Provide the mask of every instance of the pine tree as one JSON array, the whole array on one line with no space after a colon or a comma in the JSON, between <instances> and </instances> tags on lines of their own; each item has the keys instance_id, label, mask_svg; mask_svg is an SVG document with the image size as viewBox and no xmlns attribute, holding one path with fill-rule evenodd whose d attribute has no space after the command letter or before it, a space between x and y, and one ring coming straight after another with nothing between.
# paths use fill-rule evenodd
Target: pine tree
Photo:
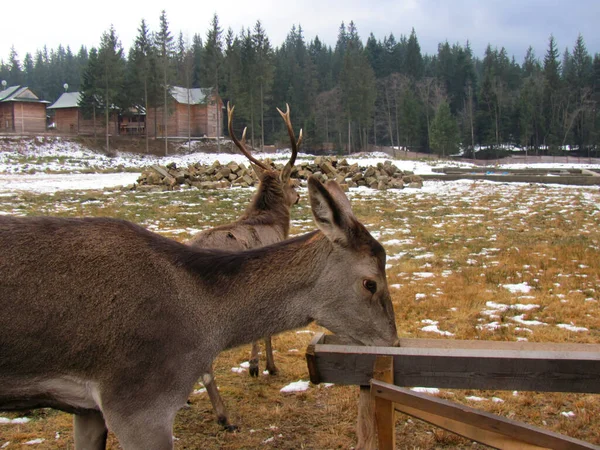
<instances>
[{"instance_id":1,"label":"pine tree","mask_svg":"<svg viewBox=\"0 0 600 450\"><path fill-rule=\"evenodd\" d=\"M18 58L18 55L13 45L10 50L9 63L9 79L8 81L9 85L23 85L23 75L20 62Z\"/></svg>"},{"instance_id":2,"label":"pine tree","mask_svg":"<svg viewBox=\"0 0 600 450\"><path fill-rule=\"evenodd\" d=\"M544 60L543 70L544 80L543 99L544 121L544 142L554 154L558 149L559 139L558 134L560 129L559 116L561 105L561 85L560 74L561 66L558 60L558 48L552 34L549 39L549 45Z\"/></svg>"},{"instance_id":3,"label":"pine tree","mask_svg":"<svg viewBox=\"0 0 600 450\"><path fill-rule=\"evenodd\" d=\"M256 59L255 60L256 68L255 72L257 81L259 86L261 140L261 150L264 150L265 129L264 122L264 109L265 96L270 94L273 81L273 71L274 69L272 60L273 56L271 45L265 31L262 27L261 22L257 20L252 37L253 45Z\"/></svg>"},{"instance_id":4,"label":"pine tree","mask_svg":"<svg viewBox=\"0 0 600 450\"><path fill-rule=\"evenodd\" d=\"M443 101L437 111L431 126L431 145L433 150L444 157L458 150L458 129L456 121L452 115L448 103Z\"/></svg>"},{"instance_id":5,"label":"pine tree","mask_svg":"<svg viewBox=\"0 0 600 450\"><path fill-rule=\"evenodd\" d=\"M172 78L172 59L174 52L174 40L170 30L165 10L162 10L159 21L159 30L155 35L155 45L157 49L158 60L162 77L161 81L162 85L163 101L163 134L165 141L165 157L168 153L168 118L169 114L168 95Z\"/></svg>"},{"instance_id":6,"label":"pine tree","mask_svg":"<svg viewBox=\"0 0 600 450\"><path fill-rule=\"evenodd\" d=\"M110 29L102 35L98 55L98 66L99 70L98 74L98 95L101 100L105 115L106 147L107 154L110 154L110 114L123 104L123 89L125 62L123 55L123 50L115 31L114 27L111 25ZM115 129L115 134L119 131Z\"/></svg>"},{"instance_id":7,"label":"pine tree","mask_svg":"<svg viewBox=\"0 0 600 450\"><path fill-rule=\"evenodd\" d=\"M419 44L414 28L413 28L407 43L404 65L407 75L414 80L419 80L423 74L423 61Z\"/></svg>"},{"instance_id":8,"label":"pine tree","mask_svg":"<svg viewBox=\"0 0 600 450\"><path fill-rule=\"evenodd\" d=\"M216 12L211 21L210 27L208 31L204 50L205 60L205 80L210 80L214 87L213 88L217 99L219 98L220 92L220 75L223 57L223 49L222 32ZM218 151L220 151L220 138L221 122L220 109L217 104L216 112L217 126L217 141Z\"/></svg>"},{"instance_id":9,"label":"pine tree","mask_svg":"<svg viewBox=\"0 0 600 450\"><path fill-rule=\"evenodd\" d=\"M203 45L201 36L198 34L194 34L192 42L193 67L192 84L193 88L202 88L202 79L201 74L203 66Z\"/></svg>"},{"instance_id":10,"label":"pine tree","mask_svg":"<svg viewBox=\"0 0 600 450\"><path fill-rule=\"evenodd\" d=\"M341 98L348 129L348 154L352 150L352 123L356 125L359 145L354 147L367 147L367 141L366 136L372 119L376 96L375 76L365 53L354 23L351 21L348 29L346 49L344 53L344 62L340 77Z\"/></svg>"},{"instance_id":11,"label":"pine tree","mask_svg":"<svg viewBox=\"0 0 600 450\"><path fill-rule=\"evenodd\" d=\"M80 91L79 106L82 112L83 116L87 118L91 117L93 121L93 128L94 138L96 138L96 112L100 109L101 105L99 101L101 89L99 79L100 68L98 58L98 53L96 49L92 48L89 53L88 62L82 76L81 86ZM36 63L36 70L38 67Z\"/></svg>"},{"instance_id":12,"label":"pine tree","mask_svg":"<svg viewBox=\"0 0 600 450\"><path fill-rule=\"evenodd\" d=\"M153 73L151 61L154 58L151 34L144 19L142 19L132 48L129 55L128 74L128 91L130 98L130 104L135 107L143 103L146 115L150 107L150 100L154 100L153 104L156 105L157 92L159 88L156 78L156 74ZM148 128L147 123L144 131L145 137L145 144L146 152L149 153L149 141Z\"/></svg>"}]
</instances>

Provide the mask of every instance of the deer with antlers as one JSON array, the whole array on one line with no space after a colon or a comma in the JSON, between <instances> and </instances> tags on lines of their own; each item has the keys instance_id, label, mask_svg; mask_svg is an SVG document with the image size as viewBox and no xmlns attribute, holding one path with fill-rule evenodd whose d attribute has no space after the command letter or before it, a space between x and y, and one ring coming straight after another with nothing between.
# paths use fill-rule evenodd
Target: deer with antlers
<instances>
[{"instance_id":1,"label":"deer with antlers","mask_svg":"<svg viewBox=\"0 0 600 450\"><path fill-rule=\"evenodd\" d=\"M291 157L281 172L274 170L252 156L245 146L246 129L243 130L241 142L236 136L232 127L234 108L227 103L228 128L231 139L238 148L249 160L259 180L258 188L245 212L234 222L200 232L188 241L189 245L199 248L218 248L224 250L240 251L280 242L288 237L290 225L290 207L299 201L299 196L290 177L302 138L302 129L297 140L291 123L289 105L286 104L286 112L277 109L285 123L291 143ZM230 423L225 405L219 394L212 371L202 375L202 380L208 394L219 423L229 432L238 428ZM268 372L275 375L278 371L275 365L270 335L264 338ZM253 340L249 371L251 376L258 376L259 343Z\"/></svg>"},{"instance_id":2,"label":"deer with antlers","mask_svg":"<svg viewBox=\"0 0 600 450\"><path fill-rule=\"evenodd\" d=\"M350 203L338 184L330 180L326 185L311 177L307 183L311 208L318 231L264 247L238 252L195 248L167 238L127 221L104 218L73 219L44 217L0 217L0 410L23 410L48 407L74 413L75 449L104 450L109 428L125 450L173 450L173 425L176 413L184 405L201 373L210 373L214 358L222 351L273 334L308 325L312 320L359 345L391 346L398 342L393 308L386 279L384 249L354 216Z\"/></svg>"}]
</instances>

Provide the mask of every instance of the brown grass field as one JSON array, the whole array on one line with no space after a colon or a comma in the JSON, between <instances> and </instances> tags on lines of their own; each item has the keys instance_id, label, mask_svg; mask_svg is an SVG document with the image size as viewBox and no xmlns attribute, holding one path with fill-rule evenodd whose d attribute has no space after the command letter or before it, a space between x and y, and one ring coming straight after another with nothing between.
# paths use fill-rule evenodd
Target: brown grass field
<instances>
[{"instance_id":1,"label":"brown grass field","mask_svg":"<svg viewBox=\"0 0 600 450\"><path fill-rule=\"evenodd\" d=\"M423 190L408 189L396 192L354 191L350 194L355 214L385 247L388 255L388 277L400 337L515 341L600 343L600 206L600 190L593 188L475 182L429 182ZM236 373L231 370L248 359L249 345L223 353L215 363L216 378L234 423L240 426L240 432L226 433L216 423L206 393L192 394L191 407L181 410L174 422L175 449L325 449L352 448L356 442L355 432L357 387L311 385L306 392L283 394L279 389L294 381L309 380L303 350L319 327L313 324L306 330L291 331L273 338L280 375L251 379L247 372ZM246 204L253 191L237 189L216 192L192 190L161 193L143 193L112 191L58 193L53 195L9 194L0 196L0 214L80 216L114 216L131 220L178 240L185 240L195 231L232 220ZM440 396L600 445L600 403L595 395L523 392L441 390ZM28 424L0 424L0 448L32 448L57 449L73 448L71 416L52 410L0 414L5 418L29 417ZM447 432L398 414L396 425L398 449L484 448ZM314 229L304 190L300 206L293 211L292 235ZM505 305L536 304L532 309L501 307L487 302ZM114 436L110 435L108 449L120 448ZM446 335L421 329L432 324ZM22 445L33 439L45 439L38 445ZM513 292L503 285L516 285L522 290Z\"/></svg>"}]
</instances>

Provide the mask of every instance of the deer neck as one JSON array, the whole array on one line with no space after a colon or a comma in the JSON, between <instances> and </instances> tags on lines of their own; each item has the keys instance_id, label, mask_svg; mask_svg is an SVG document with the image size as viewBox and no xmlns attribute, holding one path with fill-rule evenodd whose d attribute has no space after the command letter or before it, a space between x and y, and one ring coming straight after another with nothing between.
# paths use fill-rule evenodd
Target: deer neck
<instances>
[{"instance_id":1,"label":"deer neck","mask_svg":"<svg viewBox=\"0 0 600 450\"><path fill-rule=\"evenodd\" d=\"M240 223L251 225L267 225L278 229L284 237L288 237L290 224L290 209L287 203L281 188L281 183L276 174L269 173L264 175L250 204L238 221Z\"/></svg>"},{"instance_id":2,"label":"deer neck","mask_svg":"<svg viewBox=\"0 0 600 450\"><path fill-rule=\"evenodd\" d=\"M301 237L263 248L251 250L252 260L246 263L236 278L243 280L235 291L229 293L226 300L220 304L220 324L226 324L227 332L223 348L230 348L254 341L262 337L305 326L313 320L315 305L319 298L315 293L325 288L319 287L327 262L327 256L331 251L333 245L319 231Z\"/></svg>"}]
</instances>

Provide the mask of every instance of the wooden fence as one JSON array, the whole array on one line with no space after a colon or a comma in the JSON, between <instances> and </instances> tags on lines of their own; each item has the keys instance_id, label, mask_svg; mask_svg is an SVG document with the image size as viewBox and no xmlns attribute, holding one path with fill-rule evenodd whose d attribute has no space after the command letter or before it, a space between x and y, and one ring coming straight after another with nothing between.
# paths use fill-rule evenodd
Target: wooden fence
<instances>
[{"instance_id":1,"label":"wooden fence","mask_svg":"<svg viewBox=\"0 0 600 450\"><path fill-rule=\"evenodd\" d=\"M573 344L451 340L435 339L401 339L399 347L368 347L339 345L336 337L320 334L315 337L307 349L306 355L311 381L361 386L359 400L359 418L357 426L358 449L371 449L393 449L395 445L395 410L405 413L475 441L500 449L600 449L600 447L572 438L403 388L409 386L432 387L455 389L486 389L554 392L575 392L600 393L600 344Z\"/></svg>"}]
</instances>

